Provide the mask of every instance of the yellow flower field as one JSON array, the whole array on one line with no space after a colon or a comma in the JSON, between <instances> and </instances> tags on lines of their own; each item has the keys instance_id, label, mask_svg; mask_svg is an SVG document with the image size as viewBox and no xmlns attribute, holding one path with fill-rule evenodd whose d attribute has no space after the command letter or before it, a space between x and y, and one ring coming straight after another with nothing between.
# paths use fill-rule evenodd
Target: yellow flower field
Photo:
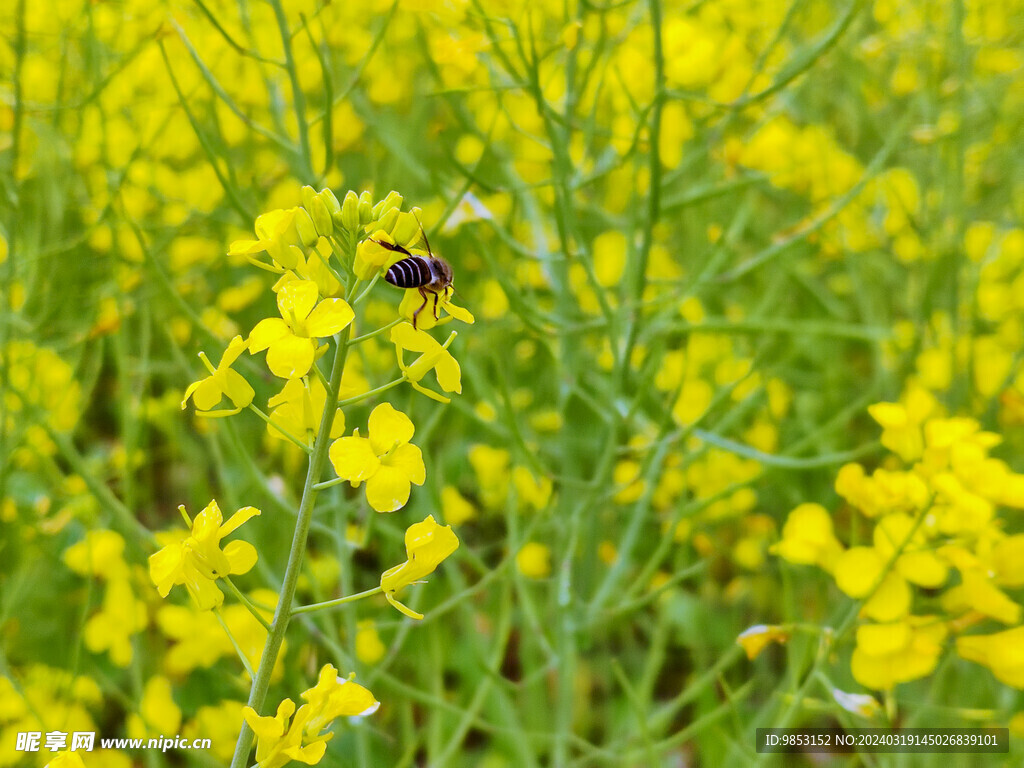
<instances>
[{"instance_id":1,"label":"yellow flower field","mask_svg":"<svg viewBox=\"0 0 1024 768\"><path fill-rule=\"evenodd\" d=\"M586 766L1012 766L1024 757L1024 158L1024 2L641 0L594 2L254 0L10 0L0 14L0 766L61 768L355 766L582 768Z\"/></svg>"}]
</instances>

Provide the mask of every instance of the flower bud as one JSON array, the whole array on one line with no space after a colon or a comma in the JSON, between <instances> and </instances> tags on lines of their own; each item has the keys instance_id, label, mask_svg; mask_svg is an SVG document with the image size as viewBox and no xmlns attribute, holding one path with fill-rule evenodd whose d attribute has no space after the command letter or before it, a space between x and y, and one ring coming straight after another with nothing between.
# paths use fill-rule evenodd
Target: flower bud
<instances>
[{"instance_id":1,"label":"flower bud","mask_svg":"<svg viewBox=\"0 0 1024 768\"><path fill-rule=\"evenodd\" d=\"M317 244L319 237L317 230L307 211L302 208L297 208L295 218L295 225L302 243L305 247L313 247Z\"/></svg>"},{"instance_id":2,"label":"flower bud","mask_svg":"<svg viewBox=\"0 0 1024 768\"><path fill-rule=\"evenodd\" d=\"M324 188L316 195L324 204L329 212L332 216L341 211L341 206L336 196L330 188Z\"/></svg>"},{"instance_id":3,"label":"flower bud","mask_svg":"<svg viewBox=\"0 0 1024 768\"><path fill-rule=\"evenodd\" d=\"M359 222L361 226L366 225L374 219L372 197L369 191L365 191L360 194L358 210L359 216Z\"/></svg>"},{"instance_id":4,"label":"flower bud","mask_svg":"<svg viewBox=\"0 0 1024 768\"><path fill-rule=\"evenodd\" d=\"M378 219L373 225L375 229L382 229L390 234L397 223L400 212L397 208L391 208L386 210L384 214L378 218Z\"/></svg>"},{"instance_id":5,"label":"flower bud","mask_svg":"<svg viewBox=\"0 0 1024 768\"><path fill-rule=\"evenodd\" d=\"M354 232L360 225L360 204L359 199L354 191L349 190L345 196L341 210L340 221L341 226L348 232Z\"/></svg>"},{"instance_id":6,"label":"flower bud","mask_svg":"<svg viewBox=\"0 0 1024 768\"><path fill-rule=\"evenodd\" d=\"M391 234L395 242L409 247L409 245L419 238L420 228L419 223L412 212L404 212L398 214L396 223L391 230Z\"/></svg>"},{"instance_id":7,"label":"flower bud","mask_svg":"<svg viewBox=\"0 0 1024 768\"><path fill-rule=\"evenodd\" d=\"M308 185L304 185L300 191L301 206L309 212L312 200L316 197L316 192L314 188Z\"/></svg>"},{"instance_id":8,"label":"flower bud","mask_svg":"<svg viewBox=\"0 0 1024 768\"><path fill-rule=\"evenodd\" d=\"M334 229L332 219L327 207L322 199L318 196L314 196L306 208L319 234L324 237L328 237L332 234Z\"/></svg>"},{"instance_id":9,"label":"flower bud","mask_svg":"<svg viewBox=\"0 0 1024 768\"><path fill-rule=\"evenodd\" d=\"M388 193L386 197L375 205L372 212L375 219L380 219L391 209L400 209L403 202L403 196L393 190Z\"/></svg>"}]
</instances>

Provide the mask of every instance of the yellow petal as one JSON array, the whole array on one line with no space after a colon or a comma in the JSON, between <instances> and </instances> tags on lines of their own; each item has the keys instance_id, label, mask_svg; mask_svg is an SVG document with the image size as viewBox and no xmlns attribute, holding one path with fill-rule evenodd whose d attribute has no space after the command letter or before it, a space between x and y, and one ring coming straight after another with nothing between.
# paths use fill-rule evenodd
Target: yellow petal
<instances>
[{"instance_id":1,"label":"yellow petal","mask_svg":"<svg viewBox=\"0 0 1024 768\"><path fill-rule=\"evenodd\" d=\"M291 315L301 321L307 318L315 306L319 293L314 282L306 280L293 280L285 285L278 291L277 298L278 307L282 318L288 319Z\"/></svg>"},{"instance_id":2,"label":"yellow petal","mask_svg":"<svg viewBox=\"0 0 1024 768\"><path fill-rule=\"evenodd\" d=\"M392 407L389 403L382 403L374 408L368 420L369 434L369 439L375 453L379 456L383 455L397 443L401 445L410 441L414 434L415 428L408 416Z\"/></svg>"},{"instance_id":3,"label":"yellow petal","mask_svg":"<svg viewBox=\"0 0 1024 768\"><path fill-rule=\"evenodd\" d=\"M392 329L390 335L392 342L404 349L417 352L424 352L440 347L439 343L428 334L413 328L410 323L401 323Z\"/></svg>"},{"instance_id":4,"label":"yellow petal","mask_svg":"<svg viewBox=\"0 0 1024 768\"><path fill-rule=\"evenodd\" d=\"M290 334L273 342L267 353L267 364L273 374L278 377L291 379L301 377L308 373L313 364L315 353L315 343L312 339L300 338Z\"/></svg>"},{"instance_id":5,"label":"yellow petal","mask_svg":"<svg viewBox=\"0 0 1024 768\"><path fill-rule=\"evenodd\" d=\"M240 540L236 540L228 543L224 548L223 552L230 564L230 574L235 575L247 573L256 563L258 558L257 551L253 545L246 541Z\"/></svg>"},{"instance_id":6,"label":"yellow petal","mask_svg":"<svg viewBox=\"0 0 1024 768\"><path fill-rule=\"evenodd\" d=\"M737 637L737 642L744 650L748 658L752 660L758 656L771 641L781 644L788 642L791 632L779 625L762 625L753 625Z\"/></svg>"},{"instance_id":7,"label":"yellow petal","mask_svg":"<svg viewBox=\"0 0 1024 768\"><path fill-rule=\"evenodd\" d=\"M884 563L876 551L869 547L853 547L839 556L834 573L837 585L841 590L851 597L858 598L867 596L880 578Z\"/></svg>"},{"instance_id":8,"label":"yellow petal","mask_svg":"<svg viewBox=\"0 0 1024 768\"><path fill-rule=\"evenodd\" d=\"M261 515L261 510L251 506L246 506L238 510L225 522L220 526L220 534L221 538L225 537L247 521L253 517Z\"/></svg>"},{"instance_id":9,"label":"yellow petal","mask_svg":"<svg viewBox=\"0 0 1024 768\"><path fill-rule=\"evenodd\" d=\"M249 350L251 354L259 353L281 338L292 334L285 321L279 318L268 318L259 322L251 331L248 340Z\"/></svg>"},{"instance_id":10,"label":"yellow petal","mask_svg":"<svg viewBox=\"0 0 1024 768\"><path fill-rule=\"evenodd\" d=\"M889 572L864 606L862 610L864 614L880 622L894 621L907 615L910 610L912 594L908 584L901 576L894 572Z\"/></svg>"},{"instance_id":11,"label":"yellow petal","mask_svg":"<svg viewBox=\"0 0 1024 768\"><path fill-rule=\"evenodd\" d=\"M354 312L348 303L341 299L326 299L317 305L307 319L306 329L310 336L321 338L327 337L339 332L350 324L354 318Z\"/></svg>"},{"instance_id":12,"label":"yellow petal","mask_svg":"<svg viewBox=\"0 0 1024 768\"><path fill-rule=\"evenodd\" d=\"M228 369L225 373L224 391L237 409L249 406L254 398L255 392L251 385L247 382L243 376L234 370Z\"/></svg>"},{"instance_id":13,"label":"yellow petal","mask_svg":"<svg viewBox=\"0 0 1024 768\"><path fill-rule=\"evenodd\" d=\"M390 592L386 592L385 597L392 606L408 617L415 620L421 620L425 617L423 615L412 610L400 602L396 600Z\"/></svg>"},{"instance_id":14,"label":"yellow petal","mask_svg":"<svg viewBox=\"0 0 1024 768\"><path fill-rule=\"evenodd\" d=\"M366 495L370 506L378 512L391 512L401 508L407 503L411 490L410 480L402 471L386 465L381 465L376 473L367 480Z\"/></svg>"},{"instance_id":15,"label":"yellow petal","mask_svg":"<svg viewBox=\"0 0 1024 768\"><path fill-rule=\"evenodd\" d=\"M459 365L453 356L447 354L439 360L435 368L438 382L442 389L447 392L452 392L461 393L461 370Z\"/></svg>"},{"instance_id":16,"label":"yellow petal","mask_svg":"<svg viewBox=\"0 0 1024 768\"><path fill-rule=\"evenodd\" d=\"M372 448L369 439L351 436L338 439L331 446L329 450L329 457L339 478L356 483L364 481L374 475L380 467L380 461Z\"/></svg>"},{"instance_id":17,"label":"yellow petal","mask_svg":"<svg viewBox=\"0 0 1024 768\"><path fill-rule=\"evenodd\" d=\"M182 549L180 544L172 544L167 546L150 556L148 560L150 577L156 586L161 596L166 598L180 571L182 560Z\"/></svg>"},{"instance_id":18,"label":"yellow petal","mask_svg":"<svg viewBox=\"0 0 1024 768\"><path fill-rule=\"evenodd\" d=\"M222 392L215 379L211 376L199 382L198 383L193 393L193 402L198 410L207 411L212 409L218 405L222 397Z\"/></svg>"},{"instance_id":19,"label":"yellow petal","mask_svg":"<svg viewBox=\"0 0 1024 768\"><path fill-rule=\"evenodd\" d=\"M382 461L384 465L397 469L413 483L421 486L425 481L425 468L421 450L416 446L408 443L399 446L388 456Z\"/></svg>"}]
</instances>

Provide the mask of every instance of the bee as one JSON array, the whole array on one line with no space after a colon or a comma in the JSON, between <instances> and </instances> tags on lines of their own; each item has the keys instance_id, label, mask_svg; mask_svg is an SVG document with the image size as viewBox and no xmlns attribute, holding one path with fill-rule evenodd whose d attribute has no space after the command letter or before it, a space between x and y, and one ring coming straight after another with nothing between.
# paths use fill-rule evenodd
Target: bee
<instances>
[{"instance_id":1,"label":"bee","mask_svg":"<svg viewBox=\"0 0 1024 768\"><path fill-rule=\"evenodd\" d=\"M421 235L427 250L427 257L414 255L400 245L377 240L372 241L385 248L406 256L393 264L386 272L385 279L389 284L406 289L417 288L424 301L412 316L412 325L416 329L418 315L426 306L432 295L434 300L433 313L435 320L439 319L439 297L453 284L453 271L450 265L443 259L434 255L421 225Z\"/></svg>"}]
</instances>

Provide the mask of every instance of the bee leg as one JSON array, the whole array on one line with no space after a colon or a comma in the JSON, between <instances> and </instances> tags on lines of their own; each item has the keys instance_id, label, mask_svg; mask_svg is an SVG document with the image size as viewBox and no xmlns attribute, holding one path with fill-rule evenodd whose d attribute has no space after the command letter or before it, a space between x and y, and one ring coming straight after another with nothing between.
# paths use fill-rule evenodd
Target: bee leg
<instances>
[{"instance_id":1,"label":"bee leg","mask_svg":"<svg viewBox=\"0 0 1024 768\"><path fill-rule=\"evenodd\" d=\"M439 320L439 295L438 291L433 293L434 300L433 313L435 320Z\"/></svg>"},{"instance_id":2,"label":"bee leg","mask_svg":"<svg viewBox=\"0 0 1024 768\"><path fill-rule=\"evenodd\" d=\"M422 286L418 288L420 294L423 298L423 302L417 310L415 310L412 316L413 324L414 329L417 329L417 319L420 312L426 306L428 301L428 297Z\"/></svg>"}]
</instances>

